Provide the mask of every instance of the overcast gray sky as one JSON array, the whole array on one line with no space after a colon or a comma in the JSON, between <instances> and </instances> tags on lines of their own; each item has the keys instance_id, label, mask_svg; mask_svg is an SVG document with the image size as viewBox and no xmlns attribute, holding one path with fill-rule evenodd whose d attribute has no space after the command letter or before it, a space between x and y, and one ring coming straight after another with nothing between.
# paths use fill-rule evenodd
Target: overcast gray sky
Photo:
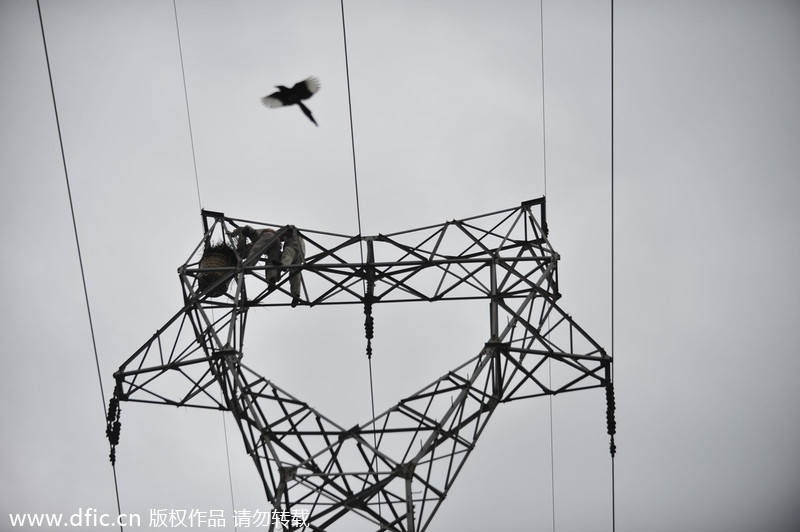
<instances>
[{"instance_id":1,"label":"overcast gray sky","mask_svg":"<svg viewBox=\"0 0 800 532\"><path fill-rule=\"evenodd\" d=\"M788 532L800 529L800 392L797 354L800 169L800 3L793 1L619 1L616 6L615 103L615 342L617 409L616 511L618 531ZM560 255L561 306L597 341L611 350L611 82L609 1L544 1L544 95L539 2L454 1L349 1L345 4L363 234L402 230L511 207L546 193L551 242ZM42 8L103 381L110 395L113 371L180 307L181 295L176 272L202 235L172 1L119 2L42 0ZM0 378L0 523L12 512L116 512L100 394L35 1L1 0L0 5L0 217L4 244L2 334L4 369ZM177 1L202 207L242 218L357 234L340 3L333 1ZM551 480L549 403L545 398L499 407L430 530L582 531L611 529L611 475L601 391L560 395L553 399L553 490ZM122 510L147 517L156 508L232 510L222 413L123 404L118 470ZM251 317L249 364L346 427L369 419L369 391L361 311L297 308ZM375 308L374 375L378 412L476 354L485 340L485 304ZM230 416L226 421L236 508L270 509ZM310 75L319 77L323 88L310 101L319 129L294 108L267 110L258 101L277 84L291 84ZM279 355L259 353L258 342L275 341Z\"/></svg>"}]
</instances>

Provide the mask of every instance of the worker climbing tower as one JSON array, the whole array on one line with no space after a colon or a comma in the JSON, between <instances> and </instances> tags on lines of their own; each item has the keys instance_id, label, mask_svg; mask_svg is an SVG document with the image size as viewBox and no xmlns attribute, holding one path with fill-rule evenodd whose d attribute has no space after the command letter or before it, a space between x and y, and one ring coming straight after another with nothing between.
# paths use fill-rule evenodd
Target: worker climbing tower
<instances>
[{"instance_id":1,"label":"worker climbing tower","mask_svg":"<svg viewBox=\"0 0 800 532\"><path fill-rule=\"evenodd\" d=\"M614 421L611 358L558 304L557 255L548 239L544 197L508 209L417 229L377 236L345 235L241 220L203 210L204 234L185 264L178 269L185 305L118 369L107 426L114 461L120 428L120 402L143 402L229 411L235 419L271 505L287 515L303 515L303 520L286 520L283 530L342 530L342 517L354 512L373 524L376 531L420 532L427 529L497 407L506 402L594 388L605 388L613 454ZM255 314L268 307L293 305L364 305L368 357L371 353L373 305L390 302L436 302L450 300L484 300L487 304L487 338L462 364L373 419L346 428L247 365L246 328L259 326ZM282 241L299 233L305 241L305 262L283 265L273 259ZM245 227L267 237L244 242ZM299 301L289 284L302 279ZM560 369L549 374L550 364Z\"/></svg>"}]
</instances>

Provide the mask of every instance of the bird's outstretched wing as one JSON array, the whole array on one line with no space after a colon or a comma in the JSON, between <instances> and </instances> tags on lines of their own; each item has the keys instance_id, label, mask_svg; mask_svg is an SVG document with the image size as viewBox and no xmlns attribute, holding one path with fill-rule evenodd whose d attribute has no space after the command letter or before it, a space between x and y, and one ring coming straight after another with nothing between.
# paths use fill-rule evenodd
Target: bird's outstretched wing
<instances>
[{"instance_id":1,"label":"bird's outstretched wing","mask_svg":"<svg viewBox=\"0 0 800 532\"><path fill-rule=\"evenodd\" d=\"M319 91L321 84L318 78L312 76L302 81L295 84L290 90L301 100L309 98L314 94Z\"/></svg>"},{"instance_id":2,"label":"bird's outstretched wing","mask_svg":"<svg viewBox=\"0 0 800 532\"><path fill-rule=\"evenodd\" d=\"M268 108L274 108L281 107L285 105L281 98L281 92L276 92L269 95L262 97L261 100L262 104Z\"/></svg>"}]
</instances>

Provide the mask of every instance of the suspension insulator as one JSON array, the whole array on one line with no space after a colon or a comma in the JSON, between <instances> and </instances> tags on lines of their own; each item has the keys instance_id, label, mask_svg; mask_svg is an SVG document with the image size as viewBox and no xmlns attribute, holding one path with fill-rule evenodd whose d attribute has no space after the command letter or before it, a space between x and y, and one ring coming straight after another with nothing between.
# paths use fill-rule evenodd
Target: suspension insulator
<instances>
[{"instance_id":1,"label":"suspension insulator","mask_svg":"<svg viewBox=\"0 0 800 532\"><path fill-rule=\"evenodd\" d=\"M614 437L616 432L615 411L615 400L613 384L609 383L606 386L607 414L606 412L607 422L607 432L610 437L610 452L613 458L616 452L615 438Z\"/></svg>"},{"instance_id":2,"label":"suspension insulator","mask_svg":"<svg viewBox=\"0 0 800 532\"><path fill-rule=\"evenodd\" d=\"M112 423L116 417L119 406L119 399L115 396L110 399L109 403L109 407L107 413L107 422Z\"/></svg>"},{"instance_id":3,"label":"suspension insulator","mask_svg":"<svg viewBox=\"0 0 800 532\"><path fill-rule=\"evenodd\" d=\"M366 317L365 318L365 335L368 340L372 340L374 333L374 320L372 314L371 304L366 304L364 312Z\"/></svg>"},{"instance_id":4,"label":"suspension insulator","mask_svg":"<svg viewBox=\"0 0 800 532\"><path fill-rule=\"evenodd\" d=\"M372 304L369 297L365 301L364 307L365 321L364 327L365 329L365 336L367 340L366 354L369 359L371 359L372 351L371 341L374 335L374 320L372 314Z\"/></svg>"},{"instance_id":5,"label":"suspension insulator","mask_svg":"<svg viewBox=\"0 0 800 532\"><path fill-rule=\"evenodd\" d=\"M119 400L116 395L109 401L109 406L107 414L107 418L106 435L110 443L111 449L109 457L112 464L115 464L115 448L119 441L121 427L120 416Z\"/></svg>"}]
</instances>

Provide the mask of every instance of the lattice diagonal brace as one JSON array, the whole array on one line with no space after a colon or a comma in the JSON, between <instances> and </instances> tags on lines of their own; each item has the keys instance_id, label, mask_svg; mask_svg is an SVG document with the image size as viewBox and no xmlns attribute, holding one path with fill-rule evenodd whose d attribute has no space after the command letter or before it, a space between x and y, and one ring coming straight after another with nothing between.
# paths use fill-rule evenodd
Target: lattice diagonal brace
<instances>
[{"instance_id":1,"label":"lattice diagonal brace","mask_svg":"<svg viewBox=\"0 0 800 532\"><path fill-rule=\"evenodd\" d=\"M271 248L298 229L291 226L258 223L203 211L205 235L179 271L185 305L115 372L116 386L109 422L112 456L119 438L118 401L143 402L227 410L233 414L261 478L269 502L284 515L303 518L285 520L283 529L346 530L345 516L358 513L378 530L413 532L426 530L497 406L507 401L593 388L606 388L609 399L609 432L613 438L613 397L610 356L558 306L557 257L548 239L543 197L503 211L393 234L363 237L300 229L307 247L304 264L282 266L268 259ZM488 341L476 356L371 420L351 428L343 427L243 364L246 323L249 309L292 304L288 278L299 273L303 279L300 305L362 304L371 311L372 304L392 302L486 299L489 307ZM246 226L274 230L274 237L258 241L244 254L235 235ZM209 248L221 243L234 250L235 258L229 265L211 266L201 258Z\"/></svg>"}]
</instances>

